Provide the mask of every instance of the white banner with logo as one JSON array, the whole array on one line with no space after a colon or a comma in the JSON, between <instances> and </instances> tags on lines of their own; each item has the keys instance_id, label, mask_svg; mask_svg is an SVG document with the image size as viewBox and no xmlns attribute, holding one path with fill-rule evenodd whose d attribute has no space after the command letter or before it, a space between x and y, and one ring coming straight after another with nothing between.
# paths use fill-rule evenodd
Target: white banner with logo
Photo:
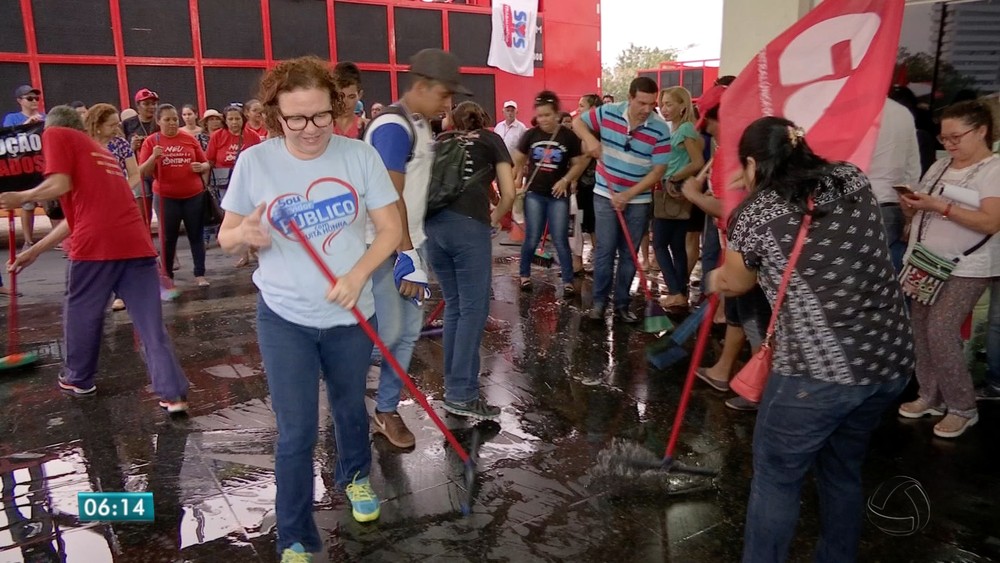
<instances>
[{"instance_id":1,"label":"white banner with logo","mask_svg":"<svg viewBox=\"0 0 1000 563\"><path fill-rule=\"evenodd\" d=\"M538 0L493 0L491 44L488 61L489 65L513 74L532 77L534 72Z\"/></svg>"}]
</instances>

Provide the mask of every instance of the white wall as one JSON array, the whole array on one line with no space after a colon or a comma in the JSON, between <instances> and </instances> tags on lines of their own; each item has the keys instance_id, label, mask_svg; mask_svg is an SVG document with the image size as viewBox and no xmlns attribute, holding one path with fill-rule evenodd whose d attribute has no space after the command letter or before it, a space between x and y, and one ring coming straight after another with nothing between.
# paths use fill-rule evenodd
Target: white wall
<instances>
[{"instance_id":1,"label":"white wall","mask_svg":"<svg viewBox=\"0 0 1000 563\"><path fill-rule=\"evenodd\" d=\"M723 8L723 29L721 50L720 75L737 75L755 55L770 41L808 12L819 0L725 0Z\"/></svg>"}]
</instances>

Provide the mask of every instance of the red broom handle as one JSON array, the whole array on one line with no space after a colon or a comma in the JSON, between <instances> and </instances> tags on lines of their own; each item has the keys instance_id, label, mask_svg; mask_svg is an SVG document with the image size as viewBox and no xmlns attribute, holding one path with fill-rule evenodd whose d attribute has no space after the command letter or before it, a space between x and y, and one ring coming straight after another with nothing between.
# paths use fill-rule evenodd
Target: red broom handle
<instances>
[{"instance_id":1,"label":"red broom handle","mask_svg":"<svg viewBox=\"0 0 1000 563\"><path fill-rule=\"evenodd\" d=\"M638 260L637 252L634 245L622 212L619 208L615 208L616 213L634 263L640 279L641 286L648 302L653 302L653 297L643 270L640 266Z\"/></svg>"},{"instance_id":2,"label":"red broom handle","mask_svg":"<svg viewBox=\"0 0 1000 563\"><path fill-rule=\"evenodd\" d=\"M699 367L709 340L712 323L719 304L719 297L717 292L713 292L709 298L709 307L701 324L678 407L665 453L665 459L672 459L695 380L696 372ZM713 156L703 167L697 176L697 180L702 180L707 176L714 158ZM722 250L718 266L722 265L725 260L725 240L722 239ZM710 272L703 272L703 287L707 287L706 281Z\"/></svg>"},{"instance_id":3,"label":"red broom handle","mask_svg":"<svg viewBox=\"0 0 1000 563\"><path fill-rule=\"evenodd\" d=\"M469 455L433 409L424 394L418 389L413 381L406 373L374 329L356 306L351 311L361 327L382 353L383 359L389 363L411 394L421 405L446 438L461 459L463 463L469 464L473 463ZM332 285L336 285L339 281L311 244L295 221L291 220L289 225L299 242L319 269Z\"/></svg>"},{"instance_id":4,"label":"red broom handle","mask_svg":"<svg viewBox=\"0 0 1000 563\"><path fill-rule=\"evenodd\" d=\"M444 310L446 304L443 298L428 317L424 325L428 325L436 320Z\"/></svg>"},{"instance_id":5,"label":"red broom handle","mask_svg":"<svg viewBox=\"0 0 1000 563\"><path fill-rule=\"evenodd\" d=\"M697 370L701 363L709 338L713 320L719 301L718 293L713 293L709 299L709 307L699 329L698 338L695 345L676 414L665 453L665 458L672 459L695 380Z\"/></svg>"}]
</instances>

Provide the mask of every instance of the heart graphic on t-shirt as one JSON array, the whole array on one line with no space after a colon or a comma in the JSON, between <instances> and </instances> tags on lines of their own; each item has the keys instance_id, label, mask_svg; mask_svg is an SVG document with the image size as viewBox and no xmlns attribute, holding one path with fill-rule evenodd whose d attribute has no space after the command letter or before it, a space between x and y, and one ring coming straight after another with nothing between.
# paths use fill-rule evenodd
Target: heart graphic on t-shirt
<instances>
[{"instance_id":1,"label":"heart graphic on t-shirt","mask_svg":"<svg viewBox=\"0 0 1000 563\"><path fill-rule=\"evenodd\" d=\"M325 252L333 239L342 231L353 223L358 216L359 206L357 191L349 184L337 178L320 178L312 183L306 190L305 194L295 193L285 194L275 198L269 206L267 212L270 223L282 236L289 240L297 240L290 226L293 219L309 240L322 239L321 247Z\"/></svg>"}]
</instances>

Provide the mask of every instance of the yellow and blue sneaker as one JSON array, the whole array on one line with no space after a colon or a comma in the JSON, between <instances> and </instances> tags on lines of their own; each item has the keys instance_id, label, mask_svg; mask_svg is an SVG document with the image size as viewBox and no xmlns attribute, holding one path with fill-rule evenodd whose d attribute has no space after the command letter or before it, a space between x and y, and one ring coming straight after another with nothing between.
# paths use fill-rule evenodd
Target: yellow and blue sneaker
<instances>
[{"instance_id":1,"label":"yellow and blue sneaker","mask_svg":"<svg viewBox=\"0 0 1000 563\"><path fill-rule=\"evenodd\" d=\"M346 494L352 505L352 513L356 521L364 523L373 521L379 518L380 512L380 501L377 495L371 487L368 477L360 478L356 474L354 479L346 488Z\"/></svg>"},{"instance_id":2,"label":"yellow and blue sneaker","mask_svg":"<svg viewBox=\"0 0 1000 563\"><path fill-rule=\"evenodd\" d=\"M291 546L283 550L282 554L281 563L312 563L313 559L312 555L304 550L305 549L301 543L296 542Z\"/></svg>"}]
</instances>

